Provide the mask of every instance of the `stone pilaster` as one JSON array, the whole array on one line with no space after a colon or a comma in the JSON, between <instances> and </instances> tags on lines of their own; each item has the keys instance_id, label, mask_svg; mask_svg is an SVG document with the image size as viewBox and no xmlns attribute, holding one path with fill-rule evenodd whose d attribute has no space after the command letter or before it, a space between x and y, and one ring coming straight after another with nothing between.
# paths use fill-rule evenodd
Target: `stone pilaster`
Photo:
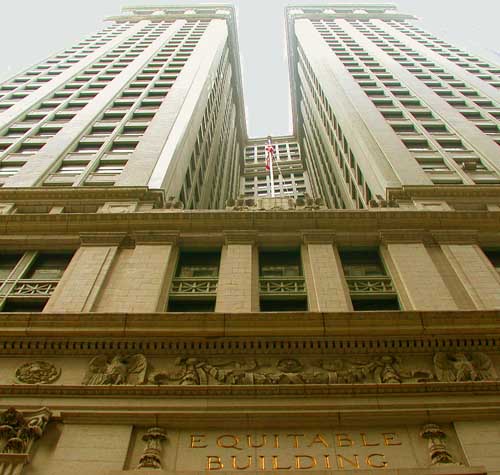
<instances>
[{"instance_id":1,"label":"stone pilaster","mask_svg":"<svg viewBox=\"0 0 500 475\"><path fill-rule=\"evenodd\" d=\"M382 240L384 244L381 248L381 253L398 289L398 294L404 293L406 298L401 298L402 303L410 309L423 310L454 310L458 308L438 269L432 259L424 243L424 235L420 232L413 232L382 232Z\"/></svg>"},{"instance_id":2,"label":"stone pilaster","mask_svg":"<svg viewBox=\"0 0 500 475\"><path fill-rule=\"evenodd\" d=\"M93 308L102 286L115 259L120 244L125 237L125 233L98 233L94 234L86 233L81 235L81 247L77 250L56 289L45 307L43 312L90 312Z\"/></svg>"},{"instance_id":3,"label":"stone pilaster","mask_svg":"<svg viewBox=\"0 0 500 475\"><path fill-rule=\"evenodd\" d=\"M467 294L471 299L477 309L496 309L500 308L500 276L491 264L485 254L477 244L474 235L465 235L458 233L449 233L449 235L439 234L435 233L435 238L440 244L442 250L459 279Z\"/></svg>"},{"instance_id":4,"label":"stone pilaster","mask_svg":"<svg viewBox=\"0 0 500 475\"><path fill-rule=\"evenodd\" d=\"M303 243L301 252L307 291L309 310L322 312L343 311L352 311L352 306L343 272L339 254L334 243L334 236L329 233L316 232L303 232Z\"/></svg>"},{"instance_id":5,"label":"stone pilaster","mask_svg":"<svg viewBox=\"0 0 500 475\"><path fill-rule=\"evenodd\" d=\"M103 287L102 293L96 306L96 312L152 312L164 310L166 303L168 290L171 282L177 249L176 245L177 233L148 232L134 233L135 249L121 249L116 259L116 263Z\"/></svg>"},{"instance_id":6,"label":"stone pilaster","mask_svg":"<svg viewBox=\"0 0 500 475\"><path fill-rule=\"evenodd\" d=\"M259 311L259 289L258 252L255 242L255 234L249 231L226 232L226 241L221 254L221 258L216 305L216 312L230 313Z\"/></svg>"}]
</instances>

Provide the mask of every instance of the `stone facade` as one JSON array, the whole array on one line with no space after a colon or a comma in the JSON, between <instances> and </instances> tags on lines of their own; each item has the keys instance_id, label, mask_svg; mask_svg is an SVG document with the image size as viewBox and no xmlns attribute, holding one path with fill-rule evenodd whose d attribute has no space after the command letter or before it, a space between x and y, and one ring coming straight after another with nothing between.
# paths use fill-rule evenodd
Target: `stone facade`
<instances>
[{"instance_id":1,"label":"stone facade","mask_svg":"<svg viewBox=\"0 0 500 475\"><path fill-rule=\"evenodd\" d=\"M381 31L405 42L493 100L499 94L493 85L414 39L406 30L410 18L388 5L335 5L287 9L295 131L296 135L275 140L300 175L294 192L274 197L260 195L263 139L247 139L244 125L234 14L230 6L176 7L131 7L98 37L105 42L25 98L2 89L0 123L0 336L0 475L118 474L284 473L356 471L364 475L382 470L389 475L467 475L500 474L500 396L500 189L496 184L498 153L491 153L497 135L476 130L437 94L377 45ZM450 150L441 152L446 169L434 167L406 144L407 123L391 123L396 94L406 96L398 79L423 101L413 112L417 118L426 104L443 116L469 147L458 160ZM384 88L396 88L389 116L382 114L363 91L373 80L353 77L358 67L333 44L348 35L380 63L365 66L389 68L395 75ZM73 78L113 51L125 54L132 38L148 40L129 65L118 63L99 94L69 98L59 87L76 88ZM71 118L58 110L46 120L70 121L52 136L34 139L30 134L55 127L44 122L28 132L25 124L40 116L39 101L58 108L61 96L82 109ZM106 137L98 151L89 147L97 139L82 136L90 125L99 137L114 123L130 137ZM129 107L130 97L145 101L137 111L107 110L109 100L119 109ZM78 139L77 157L65 155L68 144ZM137 147L125 158L118 156L131 140ZM497 108L480 101L488 116L492 121ZM112 179L97 172L102 164L118 176ZM257 190L244 183L254 173ZM135 93L144 86L150 96ZM145 116L153 120L143 130Z\"/></svg>"}]
</instances>

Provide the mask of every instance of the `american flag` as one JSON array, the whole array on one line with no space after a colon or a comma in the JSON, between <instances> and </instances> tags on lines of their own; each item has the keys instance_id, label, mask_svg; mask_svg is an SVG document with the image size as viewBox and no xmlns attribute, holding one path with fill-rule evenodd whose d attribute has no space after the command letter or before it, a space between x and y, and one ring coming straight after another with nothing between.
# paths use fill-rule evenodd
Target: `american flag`
<instances>
[{"instance_id":1,"label":"american flag","mask_svg":"<svg viewBox=\"0 0 500 475\"><path fill-rule=\"evenodd\" d=\"M271 168L271 161L274 160L275 150L275 148L272 142L270 137L265 147L266 157L266 169L268 172Z\"/></svg>"}]
</instances>

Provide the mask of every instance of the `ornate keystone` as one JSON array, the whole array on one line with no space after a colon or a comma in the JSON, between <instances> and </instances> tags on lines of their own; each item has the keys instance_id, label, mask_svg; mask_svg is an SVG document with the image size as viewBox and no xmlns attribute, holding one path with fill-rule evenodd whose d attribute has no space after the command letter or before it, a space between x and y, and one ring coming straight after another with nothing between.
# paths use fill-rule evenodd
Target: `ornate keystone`
<instances>
[{"instance_id":1,"label":"ornate keystone","mask_svg":"<svg viewBox=\"0 0 500 475\"><path fill-rule=\"evenodd\" d=\"M431 464L432 465L454 464L456 463L453 457L447 449L445 440L446 438L446 434L437 424L427 424L421 429L420 436L428 440L428 445Z\"/></svg>"},{"instance_id":2,"label":"ornate keystone","mask_svg":"<svg viewBox=\"0 0 500 475\"><path fill-rule=\"evenodd\" d=\"M161 469L162 467L161 463L162 443L167 439L165 431L163 428L156 427L152 427L144 434L142 438L146 443L146 447L142 456L139 462L138 469L146 468Z\"/></svg>"}]
</instances>

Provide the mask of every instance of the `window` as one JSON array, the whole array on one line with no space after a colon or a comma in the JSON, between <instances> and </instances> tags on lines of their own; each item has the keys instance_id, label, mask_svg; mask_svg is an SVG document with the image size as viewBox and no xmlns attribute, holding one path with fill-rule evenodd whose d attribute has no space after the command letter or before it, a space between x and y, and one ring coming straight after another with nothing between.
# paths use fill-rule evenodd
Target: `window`
<instances>
[{"instance_id":1,"label":"window","mask_svg":"<svg viewBox=\"0 0 500 475\"><path fill-rule=\"evenodd\" d=\"M385 310L399 310L399 304L396 292L392 283L392 280L388 274L377 250L346 250L340 252L341 261L344 273L348 286L354 311Z\"/></svg>"},{"instance_id":2,"label":"window","mask_svg":"<svg viewBox=\"0 0 500 475\"><path fill-rule=\"evenodd\" d=\"M186 252L180 253L175 276L170 290L168 308L168 312L214 312L215 306L219 268L220 256L220 252Z\"/></svg>"},{"instance_id":3,"label":"window","mask_svg":"<svg viewBox=\"0 0 500 475\"><path fill-rule=\"evenodd\" d=\"M72 257L71 253L50 253L30 251L21 254L0 254L0 312L37 312L42 311L56 287Z\"/></svg>"},{"instance_id":4,"label":"window","mask_svg":"<svg viewBox=\"0 0 500 475\"><path fill-rule=\"evenodd\" d=\"M261 311L307 311L307 295L305 285L305 280L302 271L300 252L298 251L285 251L263 252L259 253L259 271L260 307Z\"/></svg>"},{"instance_id":5,"label":"window","mask_svg":"<svg viewBox=\"0 0 500 475\"><path fill-rule=\"evenodd\" d=\"M486 256L492 265L499 274L500 272L500 250L486 250L484 252Z\"/></svg>"}]
</instances>

